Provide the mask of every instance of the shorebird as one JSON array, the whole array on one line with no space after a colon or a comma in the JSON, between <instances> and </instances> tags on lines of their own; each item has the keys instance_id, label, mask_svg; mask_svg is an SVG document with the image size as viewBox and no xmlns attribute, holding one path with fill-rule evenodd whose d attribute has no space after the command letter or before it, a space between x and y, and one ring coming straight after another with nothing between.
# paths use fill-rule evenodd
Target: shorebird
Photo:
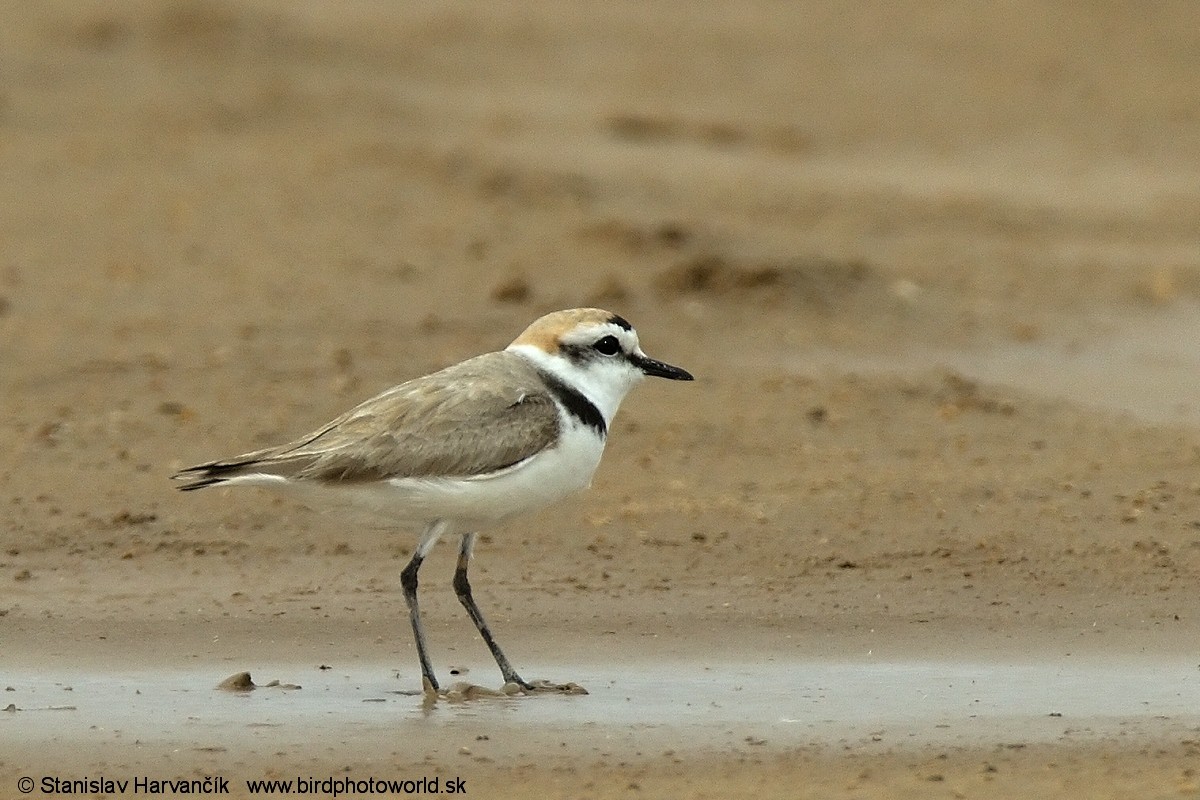
<instances>
[{"instance_id":1,"label":"shorebird","mask_svg":"<svg viewBox=\"0 0 1200 800\"><path fill-rule=\"evenodd\" d=\"M438 693L439 684L431 664L417 598L419 568L440 537L452 532L462 535L452 587L490 651L507 683L530 692L547 686L524 681L501 650L472 595L468 569L478 529L542 507L590 486L621 400L646 376L691 381L691 373L646 356L633 327L622 317L600 309L586 308L554 312L536 320L504 350L483 354L384 391L310 433L289 443L188 467L175 474L185 492L214 486L254 486L302 492L316 505L336 502L371 507L398 522L425 525L417 547L400 575L426 692Z\"/></svg>"}]
</instances>

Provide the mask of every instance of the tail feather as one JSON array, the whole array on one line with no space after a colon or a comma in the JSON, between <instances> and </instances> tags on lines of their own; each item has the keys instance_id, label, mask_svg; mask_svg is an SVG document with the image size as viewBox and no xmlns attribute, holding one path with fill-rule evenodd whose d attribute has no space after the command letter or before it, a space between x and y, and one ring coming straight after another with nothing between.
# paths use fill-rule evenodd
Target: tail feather
<instances>
[{"instance_id":1,"label":"tail feather","mask_svg":"<svg viewBox=\"0 0 1200 800\"><path fill-rule=\"evenodd\" d=\"M173 475L171 479L188 482L178 487L182 491L190 491L224 483L232 478L245 473L245 467L253 463L253 459L239 461L214 461L183 469Z\"/></svg>"}]
</instances>

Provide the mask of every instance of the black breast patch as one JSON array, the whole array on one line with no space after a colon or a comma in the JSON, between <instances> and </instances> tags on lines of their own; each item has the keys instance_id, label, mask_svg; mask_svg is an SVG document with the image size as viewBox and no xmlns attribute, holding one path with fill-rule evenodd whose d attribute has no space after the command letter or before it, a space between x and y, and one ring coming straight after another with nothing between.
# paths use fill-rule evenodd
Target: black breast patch
<instances>
[{"instance_id":1,"label":"black breast patch","mask_svg":"<svg viewBox=\"0 0 1200 800\"><path fill-rule=\"evenodd\" d=\"M602 438L606 436L607 426L603 416L597 407L586 397L580 392L562 381L548 372L541 371L541 376L545 382L548 389L562 404L569 414L582 424L594 429Z\"/></svg>"}]
</instances>

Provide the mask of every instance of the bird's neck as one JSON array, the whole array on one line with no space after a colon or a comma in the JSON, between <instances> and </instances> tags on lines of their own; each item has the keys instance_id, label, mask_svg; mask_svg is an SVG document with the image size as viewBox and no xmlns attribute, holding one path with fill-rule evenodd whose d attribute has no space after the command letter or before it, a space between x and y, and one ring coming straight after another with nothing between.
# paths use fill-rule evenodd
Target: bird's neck
<instances>
[{"instance_id":1,"label":"bird's neck","mask_svg":"<svg viewBox=\"0 0 1200 800\"><path fill-rule=\"evenodd\" d=\"M548 373L587 399L602 415L606 428L610 426L624 397L632 386L624 381L605 380L606 375L593 373L582 368L563 357L549 354L540 348L531 345L515 344L506 349L531 361L538 369Z\"/></svg>"}]
</instances>

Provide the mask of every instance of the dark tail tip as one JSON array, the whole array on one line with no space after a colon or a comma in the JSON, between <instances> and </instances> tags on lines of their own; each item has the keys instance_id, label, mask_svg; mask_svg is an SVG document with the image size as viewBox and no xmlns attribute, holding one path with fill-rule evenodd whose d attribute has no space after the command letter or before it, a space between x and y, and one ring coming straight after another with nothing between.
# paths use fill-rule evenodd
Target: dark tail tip
<instances>
[{"instance_id":1,"label":"dark tail tip","mask_svg":"<svg viewBox=\"0 0 1200 800\"><path fill-rule=\"evenodd\" d=\"M181 491L190 491L226 482L229 479L243 473L246 467L255 463L255 458L244 458L231 460L212 461L185 468L172 475L173 480L186 481L185 485L178 487Z\"/></svg>"}]
</instances>

